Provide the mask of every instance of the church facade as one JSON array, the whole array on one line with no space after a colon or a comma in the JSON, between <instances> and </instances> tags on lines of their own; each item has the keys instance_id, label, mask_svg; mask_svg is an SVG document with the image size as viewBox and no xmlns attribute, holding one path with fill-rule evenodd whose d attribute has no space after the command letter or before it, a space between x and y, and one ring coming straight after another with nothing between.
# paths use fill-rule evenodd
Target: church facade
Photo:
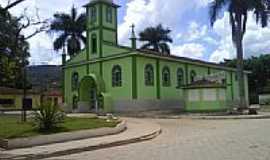
<instances>
[{"instance_id":1,"label":"church facade","mask_svg":"<svg viewBox=\"0 0 270 160\"><path fill-rule=\"evenodd\" d=\"M63 58L64 88L64 98L66 110L74 112L89 112L93 111L112 112L125 112L167 109L184 109L188 111L215 111L228 109L232 104L237 102L239 98L238 89L238 83L236 75L236 69L226 67L213 63L193 59L174 56L165 56L151 51L141 50L136 48L136 39L133 29L131 40L132 44L131 47L119 46L117 38L118 33L117 26L117 10L119 6L113 3L112 0L94 0L85 6L87 11L88 20L87 25L87 44L85 49L67 61ZM247 74L245 71L245 80L246 100L248 103L248 93Z\"/></svg>"}]
</instances>

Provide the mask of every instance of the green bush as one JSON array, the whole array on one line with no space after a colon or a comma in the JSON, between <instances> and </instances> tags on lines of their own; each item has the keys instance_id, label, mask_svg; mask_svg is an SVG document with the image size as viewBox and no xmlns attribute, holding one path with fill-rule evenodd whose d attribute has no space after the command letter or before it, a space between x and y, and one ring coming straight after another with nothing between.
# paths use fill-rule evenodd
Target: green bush
<instances>
[{"instance_id":1,"label":"green bush","mask_svg":"<svg viewBox=\"0 0 270 160\"><path fill-rule=\"evenodd\" d=\"M57 128L59 124L63 123L65 118L65 113L61 110L59 106L52 105L52 103L44 103L39 106L39 110L35 111L33 116L34 124L40 131L44 132L48 132L52 130Z\"/></svg>"}]
</instances>

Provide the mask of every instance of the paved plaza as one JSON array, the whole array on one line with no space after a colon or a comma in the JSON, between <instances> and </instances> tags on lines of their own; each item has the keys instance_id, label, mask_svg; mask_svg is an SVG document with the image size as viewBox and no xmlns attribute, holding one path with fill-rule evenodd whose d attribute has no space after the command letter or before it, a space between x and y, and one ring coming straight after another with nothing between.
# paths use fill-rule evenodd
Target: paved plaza
<instances>
[{"instance_id":1,"label":"paved plaza","mask_svg":"<svg viewBox=\"0 0 270 160\"><path fill-rule=\"evenodd\" d=\"M76 154L59 157L50 158L50 160L62 159L73 160L83 159L100 160L174 160L178 159L185 160L270 160L270 119L252 120L198 120L184 119L164 120L160 119L152 120L147 121L152 121L161 125L163 132L160 136L150 141L105 149L80 153Z\"/></svg>"}]
</instances>

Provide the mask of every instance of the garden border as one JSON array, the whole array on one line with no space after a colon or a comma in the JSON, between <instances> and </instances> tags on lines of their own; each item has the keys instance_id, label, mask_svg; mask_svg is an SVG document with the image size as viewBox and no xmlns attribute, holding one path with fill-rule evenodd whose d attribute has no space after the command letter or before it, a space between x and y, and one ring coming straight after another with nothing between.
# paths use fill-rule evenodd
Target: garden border
<instances>
[{"instance_id":1,"label":"garden border","mask_svg":"<svg viewBox=\"0 0 270 160\"><path fill-rule=\"evenodd\" d=\"M75 140L85 139L90 138L103 136L117 134L122 132L126 130L127 126L126 121L122 120L117 126L113 128L105 127L96 129L84 130L70 132L66 132L48 135L42 135L31 137L22 138L8 139L0 139L0 148L9 149L22 148L26 147L30 147L47 144L65 142Z\"/></svg>"}]
</instances>

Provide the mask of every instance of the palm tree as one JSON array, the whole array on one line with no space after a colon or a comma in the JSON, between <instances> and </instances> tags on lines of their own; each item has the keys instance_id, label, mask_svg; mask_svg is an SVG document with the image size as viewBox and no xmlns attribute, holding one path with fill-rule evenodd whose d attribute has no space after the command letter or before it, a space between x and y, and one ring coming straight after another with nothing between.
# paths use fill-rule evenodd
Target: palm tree
<instances>
[{"instance_id":1,"label":"palm tree","mask_svg":"<svg viewBox=\"0 0 270 160\"><path fill-rule=\"evenodd\" d=\"M62 13L58 13L54 14L54 18L50 25L50 29L49 32L56 33L57 33L58 37L55 40L53 45L55 50L64 49L67 43L67 49L68 53L70 56L74 56L77 52L81 50L82 45L82 41L85 46L86 42L86 38L83 34L86 30L86 15L85 13L78 15L76 8L73 6L70 14Z\"/></svg>"},{"instance_id":2,"label":"palm tree","mask_svg":"<svg viewBox=\"0 0 270 160\"><path fill-rule=\"evenodd\" d=\"M218 14L224 12L228 11L230 15L230 19L232 34L232 40L236 48L237 52L237 74L239 86L239 99L240 97L239 106L239 110L243 110L243 109L247 108L247 104L245 100L245 86L244 81L243 58L243 38L246 31L246 25L248 17L249 12L253 13L256 17L256 22L261 24L261 27L266 27L268 20L268 12L269 0L214 0L210 5L210 18L211 26L213 26L218 17Z\"/></svg>"},{"instance_id":3,"label":"palm tree","mask_svg":"<svg viewBox=\"0 0 270 160\"><path fill-rule=\"evenodd\" d=\"M173 41L169 34L172 31L169 29L164 29L162 25L160 23L158 26L154 27L149 27L147 28L138 35L140 36L139 40L143 42L147 42L140 48L142 49L146 49L154 51L159 52L162 54L169 55L170 53L170 48L168 44L166 43L172 43Z\"/></svg>"}]
</instances>

